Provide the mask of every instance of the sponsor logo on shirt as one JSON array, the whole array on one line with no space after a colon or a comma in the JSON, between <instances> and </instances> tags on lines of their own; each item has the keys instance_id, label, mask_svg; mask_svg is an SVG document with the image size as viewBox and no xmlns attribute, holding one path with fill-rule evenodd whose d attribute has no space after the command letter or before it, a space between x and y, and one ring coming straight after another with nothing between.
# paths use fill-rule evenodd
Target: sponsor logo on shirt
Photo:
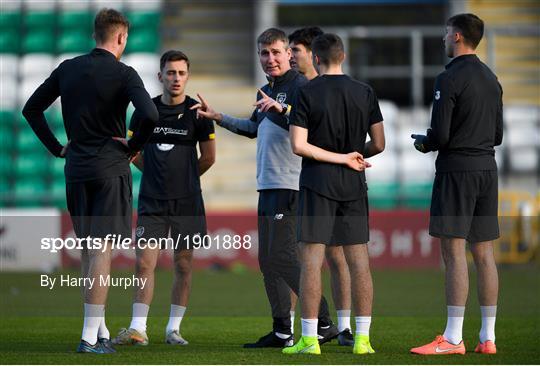
<instances>
[{"instance_id":1,"label":"sponsor logo on shirt","mask_svg":"<svg viewBox=\"0 0 540 366\"><path fill-rule=\"evenodd\" d=\"M172 144L169 144L159 143L158 142L157 147L160 151L170 151L176 145Z\"/></svg>"},{"instance_id":2,"label":"sponsor logo on shirt","mask_svg":"<svg viewBox=\"0 0 540 366\"><path fill-rule=\"evenodd\" d=\"M175 129L168 127L155 127L153 133L155 134L159 134L161 133L165 135L171 134L187 136L188 132L188 130L179 129Z\"/></svg>"},{"instance_id":3,"label":"sponsor logo on shirt","mask_svg":"<svg viewBox=\"0 0 540 366\"><path fill-rule=\"evenodd\" d=\"M276 101L279 103L284 103L287 97L286 93L282 92L280 93L278 93L276 97Z\"/></svg>"},{"instance_id":4,"label":"sponsor logo on shirt","mask_svg":"<svg viewBox=\"0 0 540 366\"><path fill-rule=\"evenodd\" d=\"M178 119L182 118L183 114L184 113L182 113L178 114L177 120Z\"/></svg>"}]
</instances>

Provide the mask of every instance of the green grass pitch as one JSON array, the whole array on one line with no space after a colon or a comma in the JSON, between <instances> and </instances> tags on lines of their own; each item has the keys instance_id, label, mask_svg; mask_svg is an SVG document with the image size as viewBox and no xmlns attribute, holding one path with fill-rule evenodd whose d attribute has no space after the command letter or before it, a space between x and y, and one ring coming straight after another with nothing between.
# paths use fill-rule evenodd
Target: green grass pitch
<instances>
[{"instance_id":1,"label":"green grass pitch","mask_svg":"<svg viewBox=\"0 0 540 366\"><path fill-rule=\"evenodd\" d=\"M149 347L118 347L118 353L113 355L80 355L75 353L82 325L82 307L79 290L75 288L57 288L51 291L39 286L39 274L0 273L0 363L5 364L534 364L540 362L540 269L536 267L500 269L501 288L496 330L498 355L477 355L472 352L477 342L480 320L475 287L475 273L471 272L470 293L464 327L464 339L468 352L465 356L453 355L428 357L411 355L407 351L412 347L431 341L446 326L442 270L395 271L385 270L374 271L375 300L371 334L372 343L377 353L373 355L355 356L348 347L341 347L334 341L322 347L322 356L298 355L284 356L279 349L243 350L242 344L256 339L270 330L271 320L260 274L254 272L236 273L217 271L201 271L194 274L192 296L182 326L182 335L191 342L187 347L164 345L164 328L167 321L172 273L164 271L157 272L155 294L148 321ZM131 291L115 288L110 292L107 310L107 325L114 336L120 327L129 326L131 308ZM324 292L332 303L326 274ZM300 330L299 311L297 311L296 332ZM115 275L132 275L126 271Z\"/></svg>"}]
</instances>

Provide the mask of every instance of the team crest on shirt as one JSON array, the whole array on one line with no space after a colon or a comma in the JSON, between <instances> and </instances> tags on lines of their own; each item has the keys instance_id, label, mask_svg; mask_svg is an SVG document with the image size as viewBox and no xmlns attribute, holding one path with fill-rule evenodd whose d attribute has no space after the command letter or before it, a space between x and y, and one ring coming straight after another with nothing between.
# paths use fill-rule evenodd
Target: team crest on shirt
<instances>
[{"instance_id":1,"label":"team crest on shirt","mask_svg":"<svg viewBox=\"0 0 540 366\"><path fill-rule=\"evenodd\" d=\"M440 92L438 89L435 93L435 97L434 95L435 100L439 100L440 98Z\"/></svg>"},{"instance_id":2,"label":"team crest on shirt","mask_svg":"<svg viewBox=\"0 0 540 366\"><path fill-rule=\"evenodd\" d=\"M279 103L284 103L286 99L287 96L286 93L285 93L281 92L283 93L278 93L276 97L276 101Z\"/></svg>"},{"instance_id":3,"label":"team crest on shirt","mask_svg":"<svg viewBox=\"0 0 540 366\"><path fill-rule=\"evenodd\" d=\"M145 232L144 226L138 226L136 229L136 233L135 231L136 237L140 238L144 234L144 230Z\"/></svg>"}]
</instances>

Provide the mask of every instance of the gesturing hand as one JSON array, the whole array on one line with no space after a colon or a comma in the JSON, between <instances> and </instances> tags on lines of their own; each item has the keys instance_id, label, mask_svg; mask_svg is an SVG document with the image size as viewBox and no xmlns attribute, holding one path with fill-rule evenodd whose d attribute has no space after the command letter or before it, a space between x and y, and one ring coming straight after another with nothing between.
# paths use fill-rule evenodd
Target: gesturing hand
<instances>
[{"instance_id":1,"label":"gesturing hand","mask_svg":"<svg viewBox=\"0 0 540 366\"><path fill-rule=\"evenodd\" d=\"M266 94L260 89L258 89L258 91L262 96L262 98L252 105L258 108L261 113L267 112L282 113L283 109L282 105L275 100L270 97Z\"/></svg>"},{"instance_id":2,"label":"gesturing hand","mask_svg":"<svg viewBox=\"0 0 540 366\"><path fill-rule=\"evenodd\" d=\"M222 119L222 114L215 111L208 103L200 94L197 94L198 98L199 98L200 102L191 107L190 110L197 110L197 117L198 119L202 117L206 118L220 122Z\"/></svg>"},{"instance_id":3,"label":"gesturing hand","mask_svg":"<svg viewBox=\"0 0 540 366\"><path fill-rule=\"evenodd\" d=\"M423 153L425 153L429 152L429 150L426 145L427 139L427 135L413 134L411 136L414 140L414 145L415 149Z\"/></svg>"}]
</instances>

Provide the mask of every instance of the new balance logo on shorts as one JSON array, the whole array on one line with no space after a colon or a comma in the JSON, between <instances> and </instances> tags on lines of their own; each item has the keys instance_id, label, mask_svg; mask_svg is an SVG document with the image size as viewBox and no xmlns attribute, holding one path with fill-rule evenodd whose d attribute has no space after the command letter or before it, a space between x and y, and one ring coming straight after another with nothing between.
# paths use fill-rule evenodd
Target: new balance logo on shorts
<instances>
[{"instance_id":1,"label":"new balance logo on shorts","mask_svg":"<svg viewBox=\"0 0 540 366\"><path fill-rule=\"evenodd\" d=\"M274 220L280 220L282 219L284 215L282 214L276 214L274 218Z\"/></svg>"}]
</instances>

